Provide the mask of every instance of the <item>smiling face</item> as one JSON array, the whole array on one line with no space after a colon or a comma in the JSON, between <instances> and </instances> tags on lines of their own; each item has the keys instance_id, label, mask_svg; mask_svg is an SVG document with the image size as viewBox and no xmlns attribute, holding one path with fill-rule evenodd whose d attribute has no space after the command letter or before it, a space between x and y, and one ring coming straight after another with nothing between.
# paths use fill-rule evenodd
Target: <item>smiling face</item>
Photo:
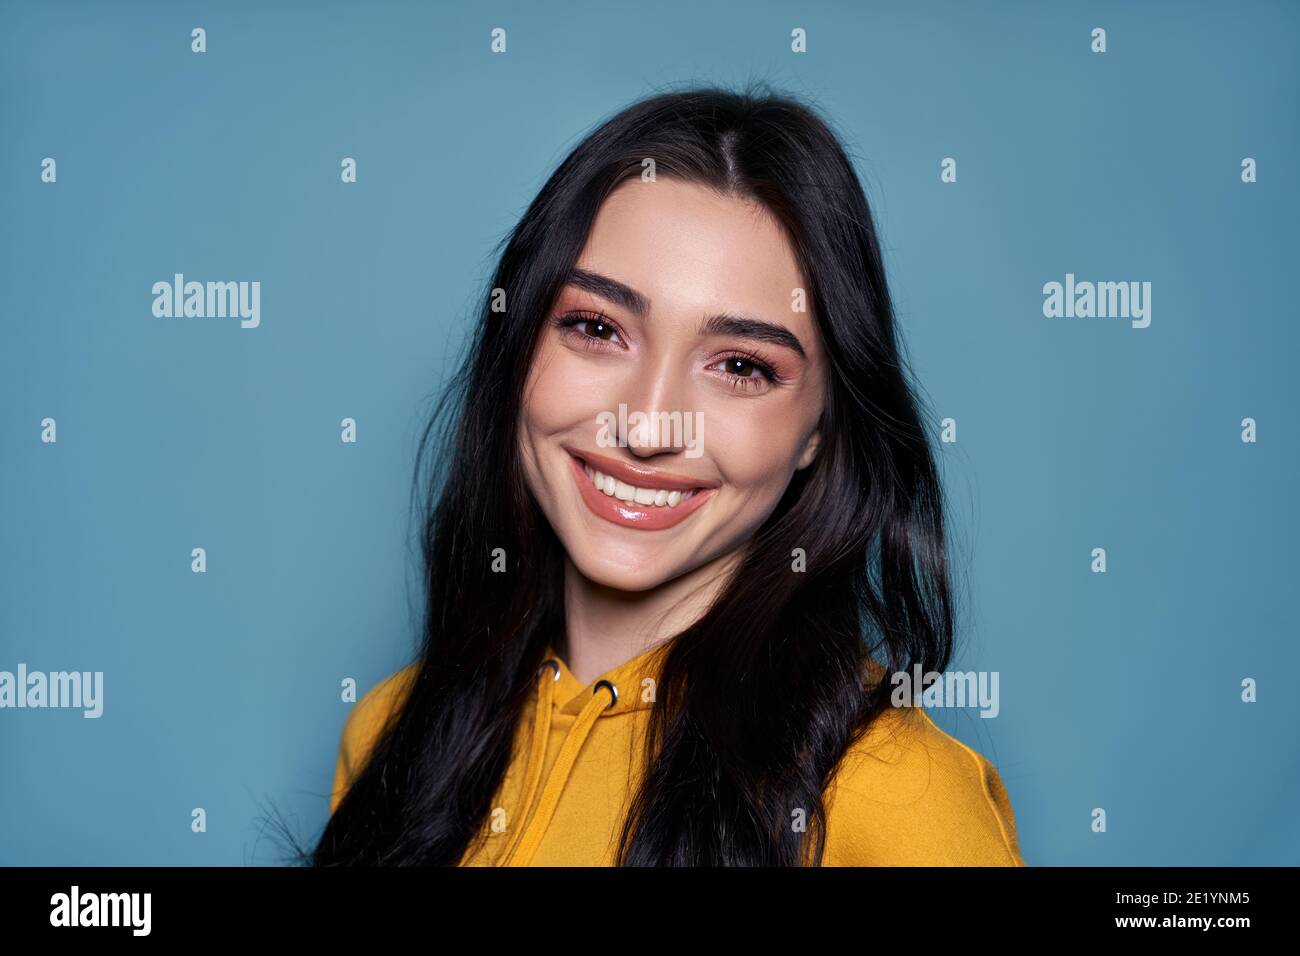
<instances>
[{"instance_id":1,"label":"smiling face","mask_svg":"<svg viewBox=\"0 0 1300 956\"><path fill-rule=\"evenodd\" d=\"M807 287L785 231L764 208L675 179L628 180L603 203L572 275L545 317L524 392L519 425L520 450L530 489L577 569L591 581L621 590L643 591L677 578L745 545L775 508L796 470L810 464L816 453L826 374L823 349L810 312L796 310Z\"/></svg>"}]
</instances>

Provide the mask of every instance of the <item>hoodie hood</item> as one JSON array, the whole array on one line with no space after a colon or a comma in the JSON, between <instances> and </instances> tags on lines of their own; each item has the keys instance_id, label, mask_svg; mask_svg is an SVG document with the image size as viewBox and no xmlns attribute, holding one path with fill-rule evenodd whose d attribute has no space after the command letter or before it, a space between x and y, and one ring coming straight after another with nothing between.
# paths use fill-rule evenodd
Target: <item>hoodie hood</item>
<instances>
[{"instance_id":1,"label":"hoodie hood","mask_svg":"<svg viewBox=\"0 0 1300 956\"><path fill-rule=\"evenodd\" d=\"M645 740L669 642L658 645L583 685L551 647L539 671L515 733L510 762L479 835L461 856L461 866L612 866L634 794L645 773ZM1025 865L1019 850L1013 810L999 773L985 757L938 728L921 707L890 707L850 744L825 791L827 830L823 865L878 866ZM382 681L363 696L344 723L330 809L334 811L408 691L420 665L418 661Z\"/></svg>"},{"instance_id":2,"label":"hoodie hood","mask_svg":"<svg viewBox=\"0 0 1300 956\"><path fill-rule=\"evenodd\" d=\"M550 675L553 692L552 702L555 713L578 714L598 690L607 697L606 707L600 711L601 716L613 716L635 710L648 710L654 705L654 692L668 643L664 643L651 648L602 674L594 680L586 684L580 682L552 646L548 647L537 685L543 692L548 681L541 679ZM611 685L613 689L602 687L603 683Z\"/></svg>"},{"instance_id":3,"label":"hoodie hood","mask_svg":"<svg viewBox=\"0 0 1300 956\"><path fill-rule=\"evenodd\" d=\"M514 830L515 838L506 846L502 866L528 866L541 843L582 748L598 722L634 712L648 710L654 705L659 670L668 641L651 648L584 685L575 677L551 645L537 676L531 736L523 780L524 825ZM550 772L543 775L551 729L556 715L577 715L563 740Z\"/></svg>"}]
</instances>

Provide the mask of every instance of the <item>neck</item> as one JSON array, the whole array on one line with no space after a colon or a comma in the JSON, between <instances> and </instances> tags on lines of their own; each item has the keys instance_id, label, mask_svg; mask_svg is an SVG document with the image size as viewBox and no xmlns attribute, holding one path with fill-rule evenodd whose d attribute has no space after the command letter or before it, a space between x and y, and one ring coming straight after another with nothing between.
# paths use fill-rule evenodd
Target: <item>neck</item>
<instances>
[{"instance_id":1,"label":"neck","mask_svg":"<svg viewBox=\"0 0 1300 956\"><path fill-rule=\"evenodd\" d=\"M596 583L583 575L569 559L565 559L565 608L566 630L564 645L559 648L571 673L585 685L607 671L668 640L700 619L720 592L740 556L740 552L732 552L651 589L634 592L620 590Z\"/></svg>"}]
</instances>

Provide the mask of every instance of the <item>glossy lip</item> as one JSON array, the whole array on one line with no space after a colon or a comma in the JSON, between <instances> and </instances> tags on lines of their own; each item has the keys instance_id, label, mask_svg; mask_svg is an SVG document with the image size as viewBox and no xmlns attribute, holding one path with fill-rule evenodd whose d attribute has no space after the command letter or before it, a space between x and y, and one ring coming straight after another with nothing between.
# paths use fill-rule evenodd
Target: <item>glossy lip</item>
<instances>
[{"instance_id":1,"label":"glossy lip","mask_svg":"<svg viewBox=\"0 0 1300 956\"><path fill-rule=\"evenodd\" d=\"M647 470L655 482L664 480L665 484L651 484L651 479L635 477L637 469L615 462L618 468L604 463L612 461L601 456L591 455L590 465L595 469L641 487L653 487L668 490L683 490L698 489L691 498L674 507L648 505L626 502L597 490L584 469L584 460L590 453L579 453L566 449L573 474L583 501L591 512L598 517L624 527L648 531L661 530L675 526L697 511L715 496L718 486L716 482L705 484L688 482L679 476L667 476L653 470ZM633 474L633 481L621 476Z\"/></svg>"},{"instance_id":2,"label":"glossy lip","mask_svg":"<svg viewBox=\"0 0 1300 956\"><path fill-rule=\"evenodd\" d=\"M565 449L572 456L584 461L595 469L632 485L645 488L686 491L697 489L714 489L721 483L713 480L692 478L662 471L658 469L639 466L592 452L578 449L565 445Z\"/></svg>"}]
</instances>

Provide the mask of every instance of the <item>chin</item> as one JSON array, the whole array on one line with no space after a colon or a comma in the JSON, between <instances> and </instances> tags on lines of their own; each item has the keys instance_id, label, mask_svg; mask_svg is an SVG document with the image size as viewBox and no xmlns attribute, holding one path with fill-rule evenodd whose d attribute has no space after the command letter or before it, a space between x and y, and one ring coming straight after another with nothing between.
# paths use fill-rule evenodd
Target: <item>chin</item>
<instances>
[{"instance_id":1,"label":"chin","mask_svg":"<svg viewBox=\"0 0 1300 956\"><path fill-rule=\"evenodd\" d=\"M586 543L572 548L566 543L566 550L573 564L584 577L596 584L621 591L636 592L649 590L669 581L688 570L685 566L678 568L663 560L663 555L647 555L638 549L632 549L620 556Z\"/></svg>"}]
</instances>

